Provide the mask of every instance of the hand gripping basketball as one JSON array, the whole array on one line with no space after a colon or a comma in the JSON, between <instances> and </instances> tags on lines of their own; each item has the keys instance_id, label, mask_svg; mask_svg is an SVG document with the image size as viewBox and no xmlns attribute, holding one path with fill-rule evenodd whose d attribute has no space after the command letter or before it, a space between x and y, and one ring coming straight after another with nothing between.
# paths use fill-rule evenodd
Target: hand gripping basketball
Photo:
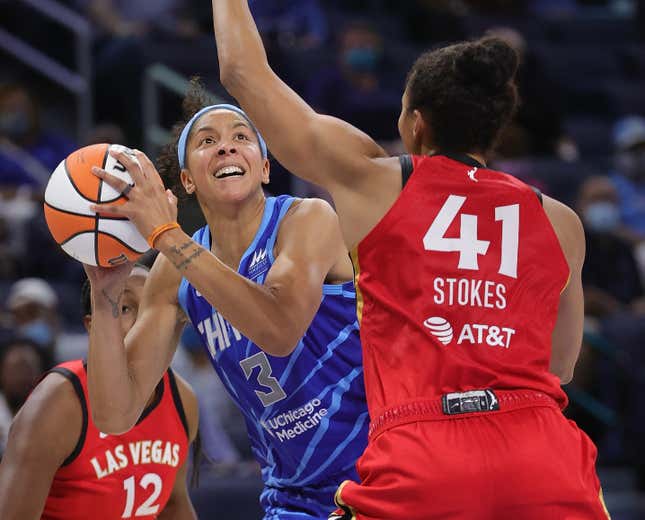
<instances>
[{"instance_id":1,"label":"hand gripping basketball","mask_svg":"<svg viewBox=\"0 0 645 520\"><path fill-rule=\"evenodd\" d=\"M154 165L146 155L138 150L130 151L110 149L109 153L127 169L133 181L132 185L97 167L92 168L92 172L128 199L124 204L107 204L93 205L92 210L99 212L104 212L126 217L132 221L143 236L148 238L154 230L166 224L176 222L177 216L177 200L170 190L165 190L163 183Z\"/></svg>"}]
</instances>

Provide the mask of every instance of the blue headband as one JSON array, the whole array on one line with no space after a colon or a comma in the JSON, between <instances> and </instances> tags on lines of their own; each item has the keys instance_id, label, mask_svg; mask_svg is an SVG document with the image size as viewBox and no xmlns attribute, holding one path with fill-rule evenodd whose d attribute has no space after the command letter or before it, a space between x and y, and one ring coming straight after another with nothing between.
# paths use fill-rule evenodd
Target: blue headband
<instances>
[{"instance_id":1,"label":"blue headband","mask_svg":"<svg viewBox=\"0 0 645 520\"><path fill-rule=\"evenodd\" d=\"M269 156L266 143L255 126L243 110L236 106L228 104L218 104L205 107L196 113L184 127L180 135L177 148L179 164L181 169L185 168L186 151L187 141L193 126L198 119L206 113L215 110L226 110L231 111L241 116L247 121L257 137L263 158L265 159Z\"/></svg>"}]
</instances>

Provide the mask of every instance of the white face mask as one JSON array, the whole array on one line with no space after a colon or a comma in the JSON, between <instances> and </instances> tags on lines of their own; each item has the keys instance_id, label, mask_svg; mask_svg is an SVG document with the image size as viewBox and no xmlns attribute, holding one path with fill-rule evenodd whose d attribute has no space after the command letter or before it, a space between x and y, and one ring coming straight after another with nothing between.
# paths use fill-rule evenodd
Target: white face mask
<instances>
[{"instance_id":1,"label":"white face mask","mask_svg":"<svg viewBox=\"0 0 645 520\"><path fill-rule=\"evenodd\" d=\"M588 205L584 211L583 216L585 224L589 229L598 232L610 232L615 230L620 224L620 211L618 207L615 203L607 201L598 201Z\"/></svg>"}]
</instances>

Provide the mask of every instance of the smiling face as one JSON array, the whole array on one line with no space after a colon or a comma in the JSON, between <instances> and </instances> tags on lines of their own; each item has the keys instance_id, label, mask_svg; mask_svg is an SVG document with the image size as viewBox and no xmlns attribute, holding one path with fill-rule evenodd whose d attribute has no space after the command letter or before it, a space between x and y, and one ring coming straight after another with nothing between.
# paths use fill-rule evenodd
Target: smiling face
<instances>
[{"instance_id":1,"label":"smiling face","mask_svg":"<svg viewBox=\"0 0 645 520\"><path fill-rule=\"evenodd\" d=\"M263 157L256 133L245 118L229 110L213 110L205 114L194 124L188 140L186 152L186 168L181 171L182 184L188 193L195 193L201 202L212 200L219 202L241 202L261 192L261 185L269 183L269 161Z\"/></svg>"}]
</instances>

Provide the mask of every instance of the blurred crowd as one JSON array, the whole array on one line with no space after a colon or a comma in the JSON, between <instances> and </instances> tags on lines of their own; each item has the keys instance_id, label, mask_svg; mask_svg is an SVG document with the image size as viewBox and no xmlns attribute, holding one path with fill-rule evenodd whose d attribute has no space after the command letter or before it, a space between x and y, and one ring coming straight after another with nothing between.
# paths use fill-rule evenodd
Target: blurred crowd
<instances>
[{"instance_id":1,"label":"blurred crowd","mask_svg":"<svg viewBox=\"0 0 645 520\"><path fill-rule=\"evenodd\" d=\"M251 0L251 6L266 44L272 67L318 111L341 117L376 137L393 155L403 152L396 128L405 73L423 48L491 32L509 42L523 57L518 79L523 104L501 141L491 166L517 176L576 209L587 232L587 256L583 274L586 308L585 343L574 381L568 388L572 403L569 412L599 444L601 464L630 463L640 470L641 484L645 489L645 452L637 446L645 431L645 409L638 400L645 390L645 292L645 1L639 0L298 0ZM50 172L72 151L82 145L107 141L142 147L141 82L147 66L159 62L185 75L200 74L212 92L227 97L218 80L216 52L211 33L210 2L191 0L136 2L125 0L66 0L61 2L89 19L93 27L94 128L86 135L74 137L73 118L59 116L74 111L71 100L43 85L43 80L16 63L0 72L0 451L9 423L42 372L54 363L86 354L86 337L82 329L79 299L84 272L79 264L66 257L50 237L42 212L42 193ZM197 390L202 414L202 437L209 462L230 470L251 457L240 413L234 410L192 330L186 330L175 364ZM52 43L46 21L24 15L21 7L0 2L0 17L7 28L62 59L69 53L68 42ZM297 182L276 163L269 192L324 196L316 187ZM168 126L180 112L180 99L164 100L162 116Z\"/></svg>"}]
</instances>

